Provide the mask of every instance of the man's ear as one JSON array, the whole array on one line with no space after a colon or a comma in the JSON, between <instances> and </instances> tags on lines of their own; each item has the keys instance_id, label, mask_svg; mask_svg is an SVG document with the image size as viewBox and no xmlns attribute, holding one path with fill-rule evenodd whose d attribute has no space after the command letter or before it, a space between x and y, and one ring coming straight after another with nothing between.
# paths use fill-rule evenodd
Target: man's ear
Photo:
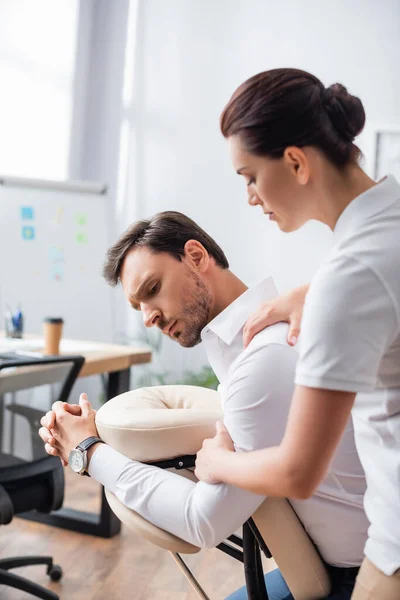
<instances>
[{"instance_id":1,"label":"man's ear","mask_svg":"<svg viewBox=\"0 0 400 600\"><path fill-rule=\"evenodd\" d=\"M285 149L283 157L286 165L289 169L292 175L296 177L297 182L301 185L307 184L310 176L310 169L309 160L306 154L303 149L295 146L290 146Z\"/></svg>"},{"instance_id":2,"label":"man's ear","mask_svg":"<svg viewBox=\"0 0 400 600\"><path fill-rule=\"evenodd\" d=\"M203 273L208 269L209 263L210 258L208 252L201 243L196 240L188 240L184 247L185 257L194 268L199 272Z\"/></svg>"}]
</instances>

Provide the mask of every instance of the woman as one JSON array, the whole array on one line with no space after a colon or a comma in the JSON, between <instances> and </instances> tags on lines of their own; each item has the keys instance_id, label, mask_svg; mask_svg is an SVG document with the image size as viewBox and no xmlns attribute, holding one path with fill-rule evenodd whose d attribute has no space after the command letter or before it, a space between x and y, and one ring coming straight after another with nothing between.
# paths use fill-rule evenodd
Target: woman
<instances>
[{"instance_id":1,"label":"woman","mask_svg":"<svg viewBox=\"0 0 400 600\"><path fill-rule=\"evenodd\" d=\"M261 494L297 498L309 497L323 477L351 412L353 418L358 451L366 473L368 488L365 498L365 508L371 524L363 562L352 598L358 599L394 600L400 596L400 186L391 175L376 184L358 165L360 152L353 142L364 126L365 114L361 101L339 84L327 88L313 75L294 69L277 69L260 74L246 81L233 95L221 117L221 129L228 142L235 170L246 179L249 205L258 206L285 232L295 231L312 218L325 223L334 231L333 248L317 273L308 291L303 315L300 351L294 396L285 434L280 446L246 454L235 454L228 433L221 428L215 439L206 441L198 456L196 474L200 479L210 482L223 481Z\"/></svg>"}]
</instances>

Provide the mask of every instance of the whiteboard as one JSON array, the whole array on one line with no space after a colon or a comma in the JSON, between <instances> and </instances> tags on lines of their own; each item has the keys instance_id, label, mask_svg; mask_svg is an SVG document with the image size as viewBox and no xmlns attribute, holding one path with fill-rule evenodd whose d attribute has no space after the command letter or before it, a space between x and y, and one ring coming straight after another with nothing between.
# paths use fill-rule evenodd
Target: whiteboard
<instances>
[{"instance_id":1,"label":"whiteboard","mask_svg":"<svg viewBox=\"0 0 400 600\"><path fill-rule=\"evenodd\" d=\"M102 268L109 242L110 233L109 226L111 212L105 186L93 183L45 181L19 178L0 177L0 330L4 328L4 317L7 304L15 311L20 303L24 318L24 332L41 334L44 317L62 317L64 321L64 337L109 342L114 340L113 321L113 293L102 277Z\"/></svg>"}]
</instances>

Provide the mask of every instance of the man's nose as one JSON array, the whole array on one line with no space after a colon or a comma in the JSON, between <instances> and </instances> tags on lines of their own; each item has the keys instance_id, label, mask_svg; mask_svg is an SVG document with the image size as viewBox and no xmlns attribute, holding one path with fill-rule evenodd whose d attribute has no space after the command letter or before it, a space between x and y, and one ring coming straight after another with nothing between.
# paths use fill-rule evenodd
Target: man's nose
<instances>
[{"instance_id":1,"label":"man's nose","mask_svg":"<svg viewBox=\"0 0 400 600\"><path fill-rule=\"evenodd\" d=\"M141 307L143 318L143 322L146 327L152 327L156 325L157 325L161 315L160 311L156 309L152 309L143 307Z\"/></svg>"}]
</instances>

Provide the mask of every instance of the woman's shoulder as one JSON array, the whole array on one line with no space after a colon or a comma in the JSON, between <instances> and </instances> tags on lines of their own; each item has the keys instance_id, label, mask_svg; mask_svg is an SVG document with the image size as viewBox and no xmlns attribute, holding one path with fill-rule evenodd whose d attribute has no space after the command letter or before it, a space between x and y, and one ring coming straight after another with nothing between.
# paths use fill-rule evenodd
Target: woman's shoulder
<instances>
[{"instance_id":1,"label":"woman's shoulder","mask_svg":"<svg viewBox=\"0 0 400 600\"><path fill-rule=\"evenodd\" d=\"M343 335L343 331L354 326L355 323L364 323L377 318L383 327L384 320L397 330L400 326L400 278L394 271L392 267L378 261L373 262L366 259L363 253L347 253L343 251L332 256L322 264L312 281L306 300L303 321L310 321L321 330L330 331L332 335Z\"/></svg>"},{"instance_id":2,"label":"woman's shoulder","mask_svg":"<svg viewBox=\"0 0 400 600\"><path fill-rule=\"evenodd\" d=\"M347 237L339 244L333 248L318 270L310 288L311 294L322 294L326 300L328 295L332 295L329 301L356 302L365 303L377 294L389 298L400 318L400 219L398 224L389 223L383 236L380 224L374 220L365 224L363 231L358 231Z\"/></svg>"}]
</instances>

